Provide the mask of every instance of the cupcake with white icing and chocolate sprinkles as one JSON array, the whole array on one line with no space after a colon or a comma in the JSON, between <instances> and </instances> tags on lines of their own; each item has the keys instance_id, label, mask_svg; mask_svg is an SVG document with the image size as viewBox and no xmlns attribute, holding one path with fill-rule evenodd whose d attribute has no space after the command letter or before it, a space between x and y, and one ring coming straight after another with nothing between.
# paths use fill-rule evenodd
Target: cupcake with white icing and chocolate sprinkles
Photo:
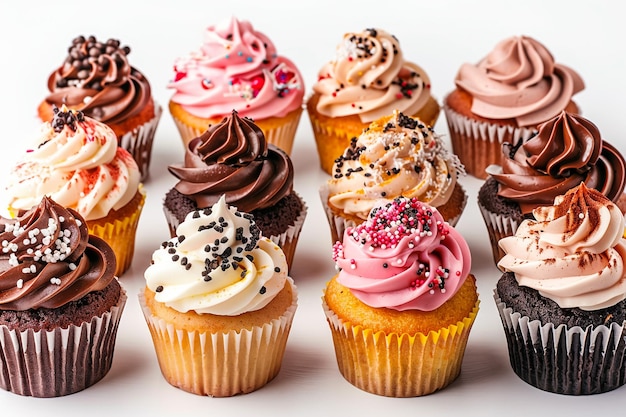
<instances>
[{"instance_id":1,"label":"cupcake with white icing and chocolate sprinkles","mask_svg":"<svg viewBox=\"0 0 626 417\"><path fill-rule=\"evenodd\" d=\"M324 171L332 175L333 163L349 145L352 138L358 136L373 121L398 110L409 116L419 117L426 125L434 126L440 112L440 106L431 93L430 79L425 71L415 63L406 60L397 38L385 30L369 28L360 32L352 32L344 34L342 42L337 45L335 57L320 69L317 82L313 86L313 92L306 105L310 121L313 129L321 166Z\"/></svg>"},{"instance_id":2,"label":"cupcake with white icing and chocolate sprinkles","mask_svg":"<svg viewBox=\"0 0 626 417\"><path fill-rule=\"evenodd\" d=\"M365 221L371 210L380 200L390 201L400 196L417 199L437 208L445 220L453 226L457 223L466 205L467 195L464 189L458 181L458 177L464 174L463 166L444 144L441 137L432 128L419 119L407 116L401 112L397 111L374 121L357 137L352 139L350 145L336 161L333 167L333 176L320 188L320 194L331 229L332 241L340 240L346 227L355 226Z\"/></svg>"},{"instance_id":3,"label":"cupcake with white icing and chocolate sprinkles","mask_svg":"<svg viewBox=\"0 0 626 417\"><path fill-rule=\"evenodd\" d=\"M127 296L115 276L116 258L110 246L100 238L89 234L84 219L74 210L65 208L45 196L36 206L16 219L0 218L0 349L0 387L15 394L37 397L57 397L71 394L89 387L103 378L111 368L118 326Z\"/></svg>"},{"instance_id":4,"label":"cupcake with white icing and chocolate sprinkles","mask_svg":"<svg viewBox=\"0 0 626 417\"><path fill-rule=\"evenodd\" d=\"M262 235L251 214L239 212L222 197L213 207L192 211L176 229L176 236L165 242L152 254L152 262L145 272L146 288L139 295L141 306L152 337L162 374L171 385L195 394L219 397L225 397L252 392L264 386L278 374L297 304L296 288L288 274L287 262L281 248Z\"/></svg>"},{"instance_id":5,"label":"cupcake with white icing and chocolate sprinkles","mask_svg":"<svg viewBox=\"0 0 626 417\"><path fill-rule=\"evenodd\" d=\"M454 381L459 374L470 331L478 311L479 301L474 276L470 273L471 259L469 247L461 235L447 223L436 209L415 199L401 197L389 202L384 202L372 209L365 223L347 229L333 248L333 257L340 272L327 283L322 302L333 339L338 367L345 379L357 387L368 392L389 397L410 397L426 395L442 389Z\"/></svg>"}]
</instances>

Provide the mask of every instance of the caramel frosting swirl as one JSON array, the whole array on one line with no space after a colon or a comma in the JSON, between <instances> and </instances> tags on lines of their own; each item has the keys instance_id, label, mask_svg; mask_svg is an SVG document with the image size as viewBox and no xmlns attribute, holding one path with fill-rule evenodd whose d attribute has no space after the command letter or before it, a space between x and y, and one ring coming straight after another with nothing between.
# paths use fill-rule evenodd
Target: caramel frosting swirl
<instances>
[{"instance_id":1,"label":"caramel frosting swirl","mask_svg":"<svg viewBox=\"0 0 626 417\"><path fill-rule=\"evenodd\" d=\"M536 289L542 296L552 299L562 308L579 308L585 310L596 310L612 306L626 298L626 279L624 265L626 254L626 241L623 237L624 229L624 217L619 208L597 190L587 188L582 182L579 186L556 198L553 206L537 208L534 212L535 221L528 219L522 222L515 235L502 239L499 243L506 254L497 265L506 271L513 272L519 285Z\"/></svg>"},{"instance_id":2,"label":"caramel frosting swirl","mask_svg":"<svg viewBox=\"0 0 626 417\"><path fill-rule=\"evenodd\" d=\"M292 192L294 171L291 160L282 150L266 142L264 135L258 126L249 118L241 117L233 110L231 115L226 117L218 124L211 127L203 134L189 143L183 164L169 166L169 171L180 180L175 186L176 190L194 200L199 208L209 207L215 204L223 194L227 204L237 207L240 211L247 212L272 206Z\"/></svg>"},{"instance_id":3,"label":"caramel frosting swirl","mask_svg":"<svg viewBox=\"0 0 626 417\"><path fill-rule=\"evenodd\" d=\"M537 134L526 142L509 148L510 152L502 160L502 168L491 166L487 170L499 184L499 196L518 202L523 213L530 213L535 207L549 205L559 196L583 182L590 188L596 189L613 201L617 201L624 191L626 180L626 161L616 148L602 140L599 130L592 122L578 115L562 112L554 118L540 125Z\"/></svg>"},{"instance_id":4,"label":"caramel frosting swirl","mask_svg":"<svg viewBox=\"0 0 626 417\"><path fill-rule=\"evenodd\" d=\"M16 219L0 218L0 309L20 311L41 308L57 308L82 297L88 293L104 289L113 280L116 266L116 258L110 246L100 238L89 235L85 221L75 210L65 208L47 197L43 197L40 203Z\"/></svg>"},{"instance_id":5,"label":"caramel frosting swirl","mask_svg":"<svg viewBox=\"0 0 626 417\"><path fill-rule=\"evenodd\" d=\"M111 39L105 42L100 42L94 37L79 36L73 40L64 63L49 76L48 83L49 94L45 100L50 104L59 107L65 105L72 109L83 111L85 115L106 123L120 123L137 115L148 103L151 98L151 87L144 75L129 64L127 57L131 49L127 46L121 47L119 40Z\"/></svg>"}]
</instances>

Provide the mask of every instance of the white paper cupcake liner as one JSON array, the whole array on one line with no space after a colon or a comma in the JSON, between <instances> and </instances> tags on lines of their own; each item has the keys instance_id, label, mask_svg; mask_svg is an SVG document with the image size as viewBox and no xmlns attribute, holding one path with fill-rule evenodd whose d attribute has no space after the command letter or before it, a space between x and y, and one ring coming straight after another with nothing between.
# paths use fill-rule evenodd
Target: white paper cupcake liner
<instances>
[{"instance_id":1,"label":"white paper cupcake liner","mask_svg":"<svg viewBox=\"0 0 626 417\"><path fill-rule=\"evenodd\" d=\"M284 252L290 271L294 258L298 240L308 211L308 207L301 195L296 192L297 197L301 200L302 209L292 225L289 225L286 231L279 235L273 235L269 236L269 239L281 248Z\"/></svg>"},{"instance_id":2,"label":"white paper cupcake liner","mask_svg":"<svg viewBox=\"0 0 626 417\"><path fill-rule=\"evenodd\" d=\"M10 329L6 326L0 326L0 387L16 394L43 398L65 396L85 389L99 381L107 374L111 367L119 322L127 299L126 291L122 288L119 302L110 311L79 326L71 325L67 328L60 328L49 331L40 331L26 330L21 332Z\"/></svg>"},{"instance_id":3,"label":"white paper cupcake liner","mask_svg":"<svg viewBox=\"0 0 626 417\"><path fill-rule=\"evenodd\" d=\"M509 217L492 212L485 208L482 204L478 203L479 208L486 225L492 249L492 254L494 262L497 265L500 260L505 254L499 245L499 240L505 237L513 236L519 226L519 222Z\"/></svg>"},{"instance_id":4,"label":"white paper cupcake liner","mask_svg":"<svg viewBox=\"0 0 626 417\"><path fill-rule=\"evenodd\" d=\"M530 320L528 316L523 316L505 305L494 289L494 298L505 332L511 366L516 374L523 380L536 388L555 393L573 395L584 395L606 392L622 386L626 381L625 329L626 323L614 323L584 328L578 326L568 327L563 324L555 327L552 323L543 324L538 320Z\"/></svg>"},{"instance_id":5,"label":"white paper cupcake liner","mask_svg":"<svg viewBox=\"0 0 626 417\"><path fill-rule=\"evenodd\" d=\"M132 131L128 132L118 139L120 146L127 150L132 155L138 166L141 176L141 181L145 181L149 174L149 167L151 159L154 138L159 121L162 114L162 107L155 102L154 108L155 116L151 120L136 128Z\"/></svg>"}]
</instances>

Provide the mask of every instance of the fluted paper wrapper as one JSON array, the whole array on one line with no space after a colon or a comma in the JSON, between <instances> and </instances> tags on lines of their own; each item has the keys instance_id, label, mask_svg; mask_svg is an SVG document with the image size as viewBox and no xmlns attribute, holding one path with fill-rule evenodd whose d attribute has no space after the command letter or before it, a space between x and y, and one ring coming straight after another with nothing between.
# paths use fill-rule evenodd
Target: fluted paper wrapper
<instances>
[{"instance_id":1,"label":"fluted paper wrapper","mask_svg":"<svg viewBox=\"0 0 626 417\"><path fill-rule=\"evenodd\" d=\"M500 260L504 257L505 253L499 246L499 242L502 238L514 235L519 225L517 221L507 216L491 212L482 205L483 204L478 203L479 208L485 223L490 241L494 263L497 265Z\"/></svg>"},{"instance_id":2,"label":"fluted paper wrapper","mask_svg":"<svg viewBox=\"0 0 626 417\"><path fill-rule=\"evenodd\" d=\"M543 324L538 320L532 320L504 305L494 289L494 298L503 326L507 342L510 362L515 373L524 381L533 386L542 390L560 394L577 395L584 395L602 393L618 388L626 383L625 328L626 323L616 323L585 328L560 325L556 327L551 323Z\"/></svg>"},{"instance_id":3,"label":"fluted paper wrapper","mask_svg":"<svg viewBox=\"0 0 626 417\"><path fill-rule=\"evenodd\" d=\"M139 295L140 304L151 334L161 371L167 382L176 387L193 394L216 397L227 397L252 392L262 387L272 380L279 372L297 304L296 286L293 286L294 295L292 304L280 318L272 320L261 327L255 327L250 330L232 330L227 333L214 333L198 331L184 331L153 315L145 303L143 291Z\"/></svg>"},{"instance_id":4,"label":"fluted paper wrapper","mask_svg":"<svg viewBox=\"0 0 626 417\"><path fill-rule=\"evenodd\" d=\"M428 395L447 386L457 378L460 373L465 350L471 329L478 311L479 300L469 316L462 321L426 335L418 333L414 335L378 332L343 321L330 309L322 297L323 307L332 335L338 367L344 378L354 386L370 393L390 397L412 397Z\"/></svg>"},{"instance_id":5,"label":"fluted paper wrapper","mask_svg":"<svg viewBox=\"0 0 626 417\"><path fill-rule=\"evenodd\" d=\"M154 109L155 113L154 117L150 120L118 138L119 145L128 151L132 155L138 166L141 176L141 181L145 181L149 175L149 167L151 159L154 138L158 124L162 114L162 107L155 102Z\"/></svg>"},{"instance_id":6,"label":"fluted paper wrapper","mask_svg":"<svg viewBox=\"0 0 626 417\"><path fill-rule=\"evenodd\" d=\"M448 106L444 104L444 112L446 116L453 153L457 155L465 167L467 173L482 180L487 178L486 168L493 164L501 166L502 144L506 142L515 144L521 139L525 141L536 133L536 129L503 125L470 119L454 111Z\"/></svg>"},{"instance_id":7,"label":"fluted paper wrapper","mask_svg":"<svg viewBox=\"0 0 626 417\"><path fill-rule=\"evenodd\" d=\"M67 328L48 331L39 331L27 330L22 332L11 330L6 326L0 326L0 385L3 389L24 396L43 397L58 397L76 393L89 387L103 378L111 368L118 327L127 298L126 292L123 288L119 302L110 311L79 326L71 325Z\"/></svg>"}]
</instances>

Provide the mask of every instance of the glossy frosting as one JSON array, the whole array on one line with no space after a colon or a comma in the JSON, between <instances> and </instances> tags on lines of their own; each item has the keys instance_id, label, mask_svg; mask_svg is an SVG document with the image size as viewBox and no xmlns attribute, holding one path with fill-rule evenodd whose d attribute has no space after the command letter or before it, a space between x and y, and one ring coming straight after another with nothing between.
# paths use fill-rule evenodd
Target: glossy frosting
<instances>
[{"instance_id":1,"label":"glossy frosting","mask_svg":"<svg viewBox=\"0 0 626 417\"><path fill-rule=\"evenodd\" d=\"M240 117L237 111L232 110L231 114L223 119L220 123L212 126L202 135L189 143L183 164L171 165L168 170L180 180L175 186L176 190L194 200L199 208L210 207L224 195L227 204L235 206L244 213L272 206L292 192L294 172L292 162L285 152L266 142L264 134L256 124L246 117Z\"/></svg>"},{"instance_id":2,"label":"glossy frosting","mask_svg":"<svg viewBox=\"0 0 626 417\"><path fill-rule=\"evenodd\" d=\"M73 40L64 63L49 76L48 83L49 94L45 100L50 104L59 107L66 105L70 108L82 111L85 115L106 123L120 123L137 115L151 101L151 87L144 75L129 64L127 56L130 52L130 47L120 45L119 40L111 39L101 43L94 37L79 36Z\"/></svg>"},{"instance_id":3,"label":"glossy frosting","mask_svg":"<svg viewBox=\"0 0 626 417\"><path fill-rule=\"evenodd\" d=\"M203 42L199 50L176 60L174 67L175 77L167 86L175 90L171 100L181 105L184 110L195 116L203 118L212 118L226 116L234 109L244 116L254 119L264 119L270 117L281 117L302 106L305 87L300 72L290 60L278 54L274 44L266 35L255 30L250 22L238 20L234 18L209 27L205 30Z\"/></svg>"},{"instance_id":4,"label":"glossy frosting","mask_svg":"<svg viewBox=\"0 0 626 417\"><path fill-rule=\"evenodd\" d=\"M112 249L100 238L89 235L85 222L79 214L71 209L67 209L47 197L43 197L37 205L16 219L0 218L0 310L24 310L42 308L56 308L78 299L90 292L104 289L114 278L116 260Z\"/></svg>"},{"instance_id":5,"label":"glossy frosting","mask_svg":"<svg viewBox=\"0 0 626 417\"><path fill-rule=\"evenodd\" d=\"M566 66L555 62L551 53L539 42L529 36L513 36L499 42L490 53L476 64L465 63L460 68L455 79L456 86L472 94L473 100L471 111L475 114L489 119L516 119L518 126L534 126L553 117L566 108L573 95L584 89L584 82L577 72Z\"/></svg>"},{"instance_id":6,"label":"glossy frosting","mask_svg":"<svg viewBox=\"0 0 626 417\"><path fill-rule=\"evenodd\" d=\"M208 313L218 315L236 315L264 308L283 288L287 278L287 263L282 250L268 239L262 236L251 215L239 212L233 207L228 207L223 196L216 204L203 210L191 212L176 230L177 236L165 242L153 253L152 263L145 272L147 287L154 292L156 300L180 312L194 311L199 314Z\"/></svg>"},{"instance_id":7,"label":"glossy frosting","mask_svg":"<svg viewBox=\"0 0 626 417\"><path fill-rule=\"evenodd\" d=\"M454 190L459 172L464 172L463 167L456 156L449 152L439 136L429 126L425 125L418 119L407 116L396 110L392 115L381 118L374 122L358 137L335 163L333 169L333 177L328 181L329 203L345 213L366 219L370 211L381 198L392 199L401 195L411 198L416 197L420 200L436 207L446 203Z\"/></svg>"},{"instance_id":8,"label":"glossy frosting","mask_svg":"<svg viewBox=\"0 0 626 417\"><path fill-rule=\"evenodd\" d=\"M383 307L401 311L411 309L430 311L439 307L455 295L468 275L471 267L471 257L468 245L460 234L445 221L436 209L417 200L401 197L376 207L371 213L366 222L354 228L349 228L344 232L343 241L335 243L333 257L340 270L338 281L352 292L359 300L372 307L378 308Z\"/></svg>"},{"instance_id":9,"label":"glossy frosting","mask_svg":"<svg viewBox=\"0 0 626 417\"><path fill-rule=\"evenodd\" d=\"M486 171L499 182L498 195L519 203L523 213L530 213L536 206L551 205L555 198L573 188L582 182L588 187L597 189L613 201L617 201L624 191L626 180L626 163L623 157L613 146L602 140L599 130L592 122L578 115L562 112L560 114L539 126L538 134L526 142L515 147L503 148L506 154L502 159L502 168L492 166Z\"/></svg>"},{"instance_id":10,"label":"glossy frosting","mask_svg":"<svg viewBox=\"0 0 626 417\"><path fill-rule=\"evenodd\" d=\"M595 310L611 306L626 298L626 277L624 269L624 259L626 255L626 241L622 236L624 232L624 217L618 207L596 190L587 188L584 183L554 200L554 206L538 208L534 212L535 220L524 220L514 235L500 240L500 245L506 254L497 265L505 270L514 272L519 285L535 288L542 296L552 299L562 308L580 308L586 310Z\"/></svg>"},{"instance_id":11,"label":"glossy frosting","mask_svg":"<svg viewBox=\"0 0 626 417\"><path fill-rule=\"evenodd\" d=\"M128 203L138 191L140 176L137 165L132 156L125 150L119 147L116 136L110 128L104 124L88 117L77 111L57 108L52 121L43 123L39 136L32 149L28 149L8 173L2 198L6 199L9 213L14 216L21 210L27 210L38 204L43 196L48 196L63 206L75 209L87 220L97 219L108 215L111 209L119 209Z\"/></svg>"},{"instance_id":12,"label":"glossy frosting","mask_svg":"<svg viewBox=\"0 0 626 417\"><path fill-rule=\"evenodd\" d=\"M318 81L313 87L314 92L321 94L316 110L324 116L335 117L358 115L363 123L368 123L398 110L410 115L416 114L431 99L430 80L424 69L415 64L405 60L398 40L392 34L380 29L367 29L361 32L346 33L341 43L337 46L335 58L323 66L318 74Z\"/></svg>"}]
</instances>

